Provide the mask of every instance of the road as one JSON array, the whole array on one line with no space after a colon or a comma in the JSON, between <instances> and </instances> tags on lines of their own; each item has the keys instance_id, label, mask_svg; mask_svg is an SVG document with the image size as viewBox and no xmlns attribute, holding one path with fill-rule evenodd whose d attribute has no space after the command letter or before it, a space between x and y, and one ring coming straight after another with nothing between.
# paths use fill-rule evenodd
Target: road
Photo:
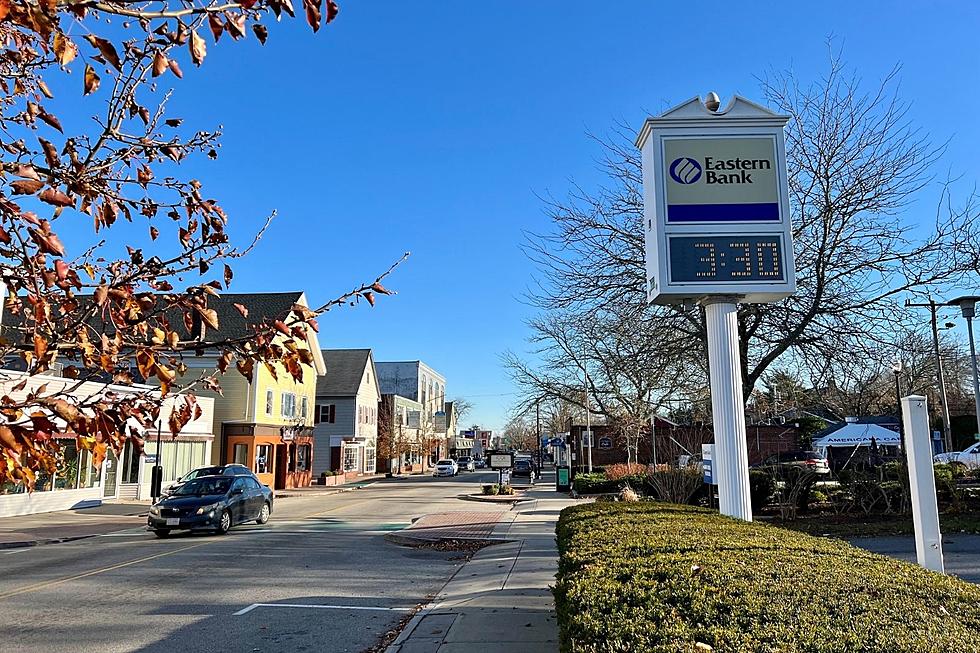
<instances>
[{"instance_id":1,"label":"road","mask_svg":"<svg viewBox=\"0 0 980 653\"><path fill-rule=\"evenodd\" d=\"M305 495L279 499L270 524L237 526L226 536L182 535L160 540L139 528L69 543L0 552L0 649L6 653L153 652L235 651L271 653L281 651L356 652L371 647L412 609L440 588L463 562L459 553L402 548L383 540L384 533L407 526L413 518L438 511L496 509L493 505L459 501L456 496L496 477L494 472L476 472L449 479L425 477L383 481L356 491L331 495ZM280 607L250 606L273 602Z\"/></svg>"}]
</instances>

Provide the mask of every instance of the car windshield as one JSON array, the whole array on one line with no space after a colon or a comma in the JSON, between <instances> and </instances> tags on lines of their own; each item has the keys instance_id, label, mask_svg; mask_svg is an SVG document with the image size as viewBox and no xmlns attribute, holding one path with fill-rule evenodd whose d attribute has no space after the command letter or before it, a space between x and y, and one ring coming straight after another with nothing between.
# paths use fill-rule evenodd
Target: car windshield
<instances>
[{"instance_id":1,"label":"car windshield","mask_svg":"<svg viewBox=\"0 0 980 653\"><path fill-rule=\"evenodd\" d=\"M210 478L206 477L189 481L177 490L174 496L190 496L221 495L227 493L229 489L233 479L227 478Z\"/></svg>"},{"instance_id":2,"label":"car windshield","mask_svg":"<svg viewBox=\"0 0 980 653\"><path fill-rule=\"evenodd\" d=\"M514 464L515 468L525 468L530 466L530 461L524 460L517 460Z\"/></svg>"},{"instance_id":3,"label":"car windshield","mask_svg":"<svg viewBox=\"0 0 980 653\"><path fill-rule=\"evenodd\" d=\"M452 465L454 461L448 460L441 460L436 464L439 465Z\"/></svg>"},{"instance_id":4,"label":"car windshield","mask_svg":"<svg viewBox=\"0 0 980 653\"><path fill-rule=\"evenodd\" d=\"M208 467L195 470L187 474L184 478L184 480L191 480L199 477L212 475L217 473L220 468L214 467Z\"/></svg>"}]
</instances>

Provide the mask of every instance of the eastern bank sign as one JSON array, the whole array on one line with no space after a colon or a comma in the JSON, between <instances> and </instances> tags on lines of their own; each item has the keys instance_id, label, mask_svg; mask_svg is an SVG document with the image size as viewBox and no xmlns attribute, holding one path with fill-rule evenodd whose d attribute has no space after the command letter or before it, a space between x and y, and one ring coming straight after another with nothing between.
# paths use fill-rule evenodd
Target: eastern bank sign
<instances>
[{"instance_id":1,"label":"eastern bank sign","mask_svg":"<svg viewBox=\"0 0 980 653\"><path fill-rule=\"evenodd\" d=\"M775 141L771 138L673 138L663 140L664 160L668 163L665 178L667 223L707 222L779 221L779 187L776 172Z\"/></svg>"},{"instance_id":2,"label":"eastern bank sign","mask_svg":"<svg viewBox=\"0 0 980 653\"><path fill-rule=\"evenodd\" d=\"M794 293L795 287L783 134L786 118L736 95L727 108L710 112L697 97L659 116L647 119L637 141L643 156L645 233L649 302L665 304L680 303L709 296L734 296L745 302L771 302Z\"/></svg>"}]
</instances>

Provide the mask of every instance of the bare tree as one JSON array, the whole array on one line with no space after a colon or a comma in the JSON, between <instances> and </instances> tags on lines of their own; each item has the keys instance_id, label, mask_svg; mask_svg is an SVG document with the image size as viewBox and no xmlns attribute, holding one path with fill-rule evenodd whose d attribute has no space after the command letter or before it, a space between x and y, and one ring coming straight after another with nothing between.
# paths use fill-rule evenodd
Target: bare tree
<instances>
[{"instance_id":1,"label":"bare tree","mask_svg":"<svg viewBox=\"0 0 980 653\"><path fill-rule=\"evenodd\" d=\"M897 75L893 72L868 93L843 67L838 56L832 54L828 73L815 84L803 84L790 73L772 73L761 81L763 93L773 108L792 117L786 133L798 292L791 298L767 306L742 304L738 315L744 395L747 401L763 376L777 365L798 371L808 385L828 384L837 371L867 361L872 351L894 342L894 334L906 328L910 315L900 307L900 298L973 278L980 259L980 219L974 195L954 207L948 185L942 185L942 199L928 222L912 204L932 180L931 172L943 149L932 146L907 117L907 105L896 96ZM657 348L689 355L686 395L695 411L707 380L703 365L706 336L703 312L653 306L641 314L645 287L641 164L630 129L619 127L611 138L598 140L605 154L600 164L610 183L592 192L576 187L567 199L546 199L554 230L528 237L527 251L541 269L530 298L543 314L531 322L534 353L543 362L531 364L514 355L507 360L517 381L525 387L575 385L586 367L599 379L605 365L616 367L616 377L628 370L614 350L596 351L581 334L589 323L608 331L607 316L620 314L630 305L651 329L631 335L658 341ZM610 415L615 383L589 388L598 410ZM660 376L643 382L652 387Z\"/></svg>"}]
</instances>

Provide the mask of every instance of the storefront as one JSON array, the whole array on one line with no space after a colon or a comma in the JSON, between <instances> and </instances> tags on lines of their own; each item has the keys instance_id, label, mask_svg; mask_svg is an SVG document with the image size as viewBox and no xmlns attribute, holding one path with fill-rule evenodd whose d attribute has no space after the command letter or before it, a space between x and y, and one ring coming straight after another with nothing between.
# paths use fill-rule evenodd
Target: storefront
<instances>
[{"instance_id":1,"label":"storefront","mask_svg":"<svg viewBox=\"0 0 980 653\"><path fill-rule=\"evenodd\" d=\"M31 514L96 506L105 498L112 498L115 494L114 467L115 457L108 457L99 468L94 467L91 453L77 448L75 437L67 435L59 438L63 460L54 474L39 473L33 492L28 493L23 485L15 484L0 485L0 517ZM112 486L106 484L108 469Z\"/></svg>"},{"instance_id":2,"label":"storefront","mask_svg":"<svg viewBox=\"0 0 980 653\"><path fill-rule=\"evenodd\" d=\"M263 484L275 489L283 489L309 486L312 480L313 438L303 430L272 426L252 424L224 424L224 464L238 463L249 467Z\"/></svg>"}]
</instances>

